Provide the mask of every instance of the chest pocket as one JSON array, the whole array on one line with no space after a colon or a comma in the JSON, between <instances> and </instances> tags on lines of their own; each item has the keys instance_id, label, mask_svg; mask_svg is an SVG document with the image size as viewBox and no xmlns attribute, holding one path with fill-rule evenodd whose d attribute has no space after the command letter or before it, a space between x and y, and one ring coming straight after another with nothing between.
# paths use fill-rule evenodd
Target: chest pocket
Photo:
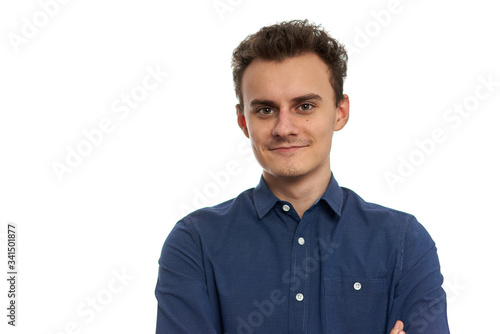
<instances>
[{"instance_id":1,"label":"chest pocket","mask_svg":"<svg viewBox=\"0 0 500 334\"><path fill-rule=\"evenodd\" d=\"M386 322L388 299L388 288L386 279L381 279L334 277L324 277L324 308L327 332L329 334L385 334Z\"/></svg>"}]
</instances>

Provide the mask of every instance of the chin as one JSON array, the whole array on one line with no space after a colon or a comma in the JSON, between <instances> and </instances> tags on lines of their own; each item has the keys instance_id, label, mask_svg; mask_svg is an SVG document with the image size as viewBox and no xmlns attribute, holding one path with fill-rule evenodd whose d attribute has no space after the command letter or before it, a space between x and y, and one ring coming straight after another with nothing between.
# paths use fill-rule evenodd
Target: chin
<instances>
[{"instance_id":1,"label":"chin","mask_svg":"<svg viewBox=\"0 0 500 334\"><path fill-rule=\"evenodd\" d=\"M287 167L275 168L265 168L266 172L278 178L285 178L294 179L299 178L306 175L307 173L305 170L296 166L285 166Z\"/></svg>"}]
</instances>

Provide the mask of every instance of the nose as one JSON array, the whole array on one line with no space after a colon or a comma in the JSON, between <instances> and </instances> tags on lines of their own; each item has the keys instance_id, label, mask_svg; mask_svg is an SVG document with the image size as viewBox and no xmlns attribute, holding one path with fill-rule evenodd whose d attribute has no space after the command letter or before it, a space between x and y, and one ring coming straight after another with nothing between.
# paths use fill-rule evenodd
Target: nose
<instances>
[{"instance_id":1,"label":"nose","mask_svg":"<svg viewBox=\"0 0 500 334\"><path fill-rule=\"evenodd\" d=\"M295 116L287 109L281 109L279 112L278 117L276 117L276 123L272 131L272 136L285 137L296 135L299 133L298 128L296 123L297 121Z\"/></svg>"}]
</instances>

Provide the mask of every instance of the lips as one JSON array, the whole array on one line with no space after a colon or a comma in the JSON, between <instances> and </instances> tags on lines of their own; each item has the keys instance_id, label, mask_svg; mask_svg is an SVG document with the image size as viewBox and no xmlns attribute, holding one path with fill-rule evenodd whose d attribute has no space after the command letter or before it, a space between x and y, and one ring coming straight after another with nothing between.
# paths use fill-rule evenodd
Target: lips
<instances>
[{"instance_id":1,"label":"lips","mask_svg":"<svg viewBox=\"0 0 500 334\"><path fill-rule=\"evenodd\" d=\"M281 147L270 148L271 151L276 151L284 153L293 152L294 152L302 148L307 147L305 146L279 146Z\"/></svg>"}]
</instances>

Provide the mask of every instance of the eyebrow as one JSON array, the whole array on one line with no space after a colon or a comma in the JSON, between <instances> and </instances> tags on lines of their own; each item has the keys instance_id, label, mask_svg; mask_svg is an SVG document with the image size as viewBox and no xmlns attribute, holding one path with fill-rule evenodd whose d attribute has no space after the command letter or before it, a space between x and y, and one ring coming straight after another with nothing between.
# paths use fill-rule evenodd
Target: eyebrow
<instances>
[{"instance_id":1,"label":"eyebrow","mask_svg":"<svg viewBox=\"0 0 500 334\"><path fill-rule=\"evenodd\" d=\"M320 95L312 93L300 96L291 99L290 102L294 103L298 103L306 101L313 100L321 101L323 100ZM250 106L259 105L267 105L272 107L277 108L278 106L274 101L262 99L255 99L250 102Z\"/></svg>"}]
</instances>

